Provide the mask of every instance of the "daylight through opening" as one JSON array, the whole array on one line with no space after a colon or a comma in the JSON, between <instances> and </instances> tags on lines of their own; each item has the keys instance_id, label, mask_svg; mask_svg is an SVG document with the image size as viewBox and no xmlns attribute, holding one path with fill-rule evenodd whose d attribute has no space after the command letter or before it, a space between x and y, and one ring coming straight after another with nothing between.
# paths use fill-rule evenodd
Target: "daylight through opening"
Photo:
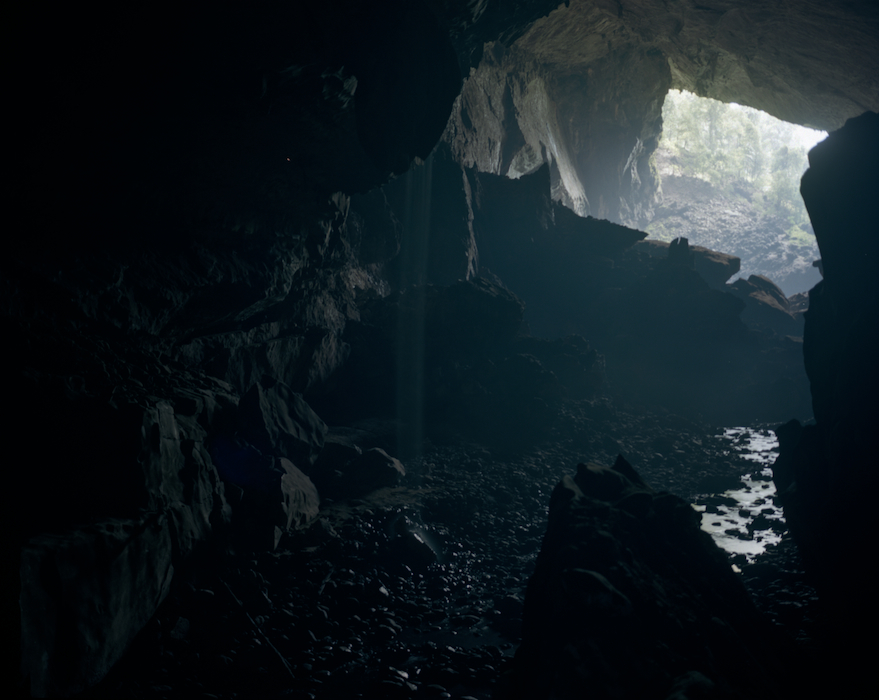
<instances>
[{"instance_id":1,"label":"daylight through opening","mask_svg":"<svg viewBox=\"0 0 879 700\"><path fill-rule=\"evenodd\" d=\"M807 152L828 134L788 123L755 109L701 97L685 91L670 90L663 106L663 133L653 161L661 182L659 201L646 231L650 238L668 241L684 236L692 244L735 255L741 259L740 278L756 274L771 278L787 296L807 291L820 280L820 273L812 263L820 258L812 227L799 191L800 178L808 166Z\"/></svg>"}]
</instances>

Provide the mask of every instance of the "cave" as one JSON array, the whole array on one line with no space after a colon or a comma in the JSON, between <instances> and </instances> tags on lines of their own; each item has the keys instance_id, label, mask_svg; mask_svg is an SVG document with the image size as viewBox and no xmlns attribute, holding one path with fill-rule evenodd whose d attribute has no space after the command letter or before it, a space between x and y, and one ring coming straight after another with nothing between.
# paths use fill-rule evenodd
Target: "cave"
<instances>
[{"instance_id":1,"label":"cave","mask_svg":"<svg viewBox=\"0 0 879 700\"><path fill-rule=\"evenodd\" d=\"M859 697L870 691L876 606L875 448L879 298L872 274L879 254L872 204L879 181L879 7L867 0L767 4L751 0L566 0L390 0L374 6L352 0L324 4L272 1L250 4L27 7L15 15L14 122L20 164L11 180L18 224L10 229L1 269L12 387L5 415L12 503L4 513L3 606L11 683L19 697L496 698L797 698L814 692ZM800 189L818 242L822 280L797 301L760 274L734 281L740 258L688 242L644 240L657 203L656 151L665 96L672 88L751 107L830 134L811 151ZM768 543L746 553L721 548L706 522L740 541ZM742 528L719 525L739 511ZM750 492L747 508L728 494Z\"/></svg>"}]
</instances>

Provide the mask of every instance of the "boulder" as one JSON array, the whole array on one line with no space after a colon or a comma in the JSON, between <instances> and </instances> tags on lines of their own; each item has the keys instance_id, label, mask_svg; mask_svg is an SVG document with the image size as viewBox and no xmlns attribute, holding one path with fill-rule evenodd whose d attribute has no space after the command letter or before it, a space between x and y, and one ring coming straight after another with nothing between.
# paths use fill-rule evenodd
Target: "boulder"
<instances>
[{"instance_id":1,"label":"boulder","mask_svg":"<svg viewBox=\"0 0 879 700\"><path fill-rule=\"evenodd\" d=\"M82 691L100 680L121 656L167 595L174 570L171 522L167 512L151 512L134 519L108 519L69 533L40 535L28 541L21 549L21 645L22 675L30 678L30 692L34 697L67 696Z\"/></svg>"},{"instance_id":2,"label":"boulder","mask_svg":"<svg viewBox=\"0 0 879 700\"><path fill-rule=\"evenodd\" d=\"M738 257L699 246L691 246L694 256L695 269L713 289L723 289L724 284L740 270L741 261Z\"/></svg>"},{"instance_id":3,"label":"boulder","mask_svg":"<svg viewBox=\"0 0 879 700\"><path fill-rule=\"evenodd\" d=\"M275 548L280 535L302 529L311 524L318 514L319 504L318 492L309 478L288 460L284 458L277 458L274 468L275 472L280 474L280 480L277 485L280 496L278 504L274 509L273 519L275 524Z\"/></svg>"},{"instance_id":4,"label":"boulder","mask_svg":"<svg viewBox=\"0 0 879 700\"><path fill-rule=\"evenodd\" d=\"M362 455L353 461L350 466L352 475L357 480L362 479L366 482L380 487L393 486L397 485L407 472L401 462L387 454L382 448L372 448L364 451Z\"/></svg>"},{"instance_id":5,"label":"boulder","mask_svg":"<svg viewBox=\"0 0 879 700\"><path fill-rule=\"evenodd\" d=\"M747 280L749 284L756 288L765 295L773 300L785 311L790 311L790 305L788 300L781 288L766 276L760 275L750 275Z\"/></svg>"},{"instance_id":6,"label":"boulder","mask_svg":"<svg viewBox=\"0 0 879 700\"><path fill-rule=\"evenodd\" d=\"M788 298L788 304L790 313L799 321L804 321L804 315L809 306L809 296L808 292L804 292L795 294Z\"/></svg>"},{"instance_id":7,"label":"boulder","mask_svg":"<svg viewBox=\"0 0 879 700\"><path fill-rule=\"evenodd\" d=\"M196 549L208 549L210 541L223 532L230 516L225 490L205 444L207 433L228 423L236 411L237 400L219 383L188 374L166 382L169 370L147 355L124 347L118 355L73 333L53 340L53 347L65 349L67 358L88 355L79 375L68 376L34 371L12 379L17 414L12 430L24 444L41 445L51 433L53 444L64 446L63 468L19 470L16 501L9 510L9 541L22 548L22 555L7 557L17 588L20 584L21 664L35 695L69 695L96 683L125 650L161 602L174 571L185 566Z\"/></svg>"},{"instance_id":8,"label":"boulder","mask_svg":"<svg viewBox=\"0 0 879 700\"><path fill-rule=\"evenodd\" d=\"M723 290L726 282L740 271L741 261L738 257L696 245L689 245L689 250L692 254L695 269L712 288ZM652 257L662 258L668 256L670 244L664 241L649 239L638 242L633 246L634 250L646 253Z\"/></svg>"},{"instance_id":9,"label":"boulder","mask_svg":"<svg viewBox=\"0 0 879 700\"><path fill-rule=\"evenodd\" d=\"M700 516L689 504L675 496L653 491L621 455L612 467L581 463L575 476L565 476L552 494L546 535L524 599L523 638L511 676L500 698L582 698L585 692L600 697L683 697L687 689L716 685L727 698L765 697L779 687L770 679L780 651L784 648L754 607L726 557L700 527Z\"/></svg>"},{"instance_id":10,"label":"boulder","mask_svg":"<svg viewBox=\"0 0 879 700\"><path fill-rule=\"evenodd\" d=\"M742 314L742 320L751 327L782 335L802 336L804 323L790 312L789 302L779 287L767 278L759 275L751 275L747 280L739 279L727 287L730 292L745 302L745 308Z\"/></svg>"},{"instance_id":11,"label":"boulder","mask_svg":"<svg viewBox=\"0 0 879 700\"><path fill-rule=\"evenodd\" d=\"M327 426L310 407L300 394L295 393L287 385L265 376L262 381L256 384L243 396L239 405L241 433L245 439L263 453L281 456L303 465L314 463L323 445Z\"/></svg>"},{"instance_id":12,"label":"boulder","mask_svg":"<svg viewBox=\"0 0 879 700\"><path fill-rule=\"evenodd\" d=\"M212 445L212 451L218 470L228 486L227 490L232 508L232 536L245 547L260 550L275 550L282 537L306 528L317 518L320 500L318 491L311 479L286 458L263 455L252 446L218 438Z\"/></svg>"},{"instance_id":13,"label":"boulder","mask_svg":"<svg viewBox=\"0 0 879 700\"><path fill-rule=\"evenodd\" d=\"M327 455L322 454L313 471L313 477L322 494L331 498L348 498L361 496L382 487L396 486L406 473L403 464L380 448L373 448L360 451L359 447L334 442L328 444Z\"/></svg>"}]
</instances>

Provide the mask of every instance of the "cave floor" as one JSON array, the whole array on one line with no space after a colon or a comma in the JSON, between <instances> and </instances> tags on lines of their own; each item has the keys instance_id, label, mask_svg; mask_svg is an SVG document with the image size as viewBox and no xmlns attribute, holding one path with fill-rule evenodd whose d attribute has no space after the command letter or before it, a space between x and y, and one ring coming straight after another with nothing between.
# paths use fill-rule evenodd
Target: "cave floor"
<instances>
[{"instance_id":1,"label":"cave floor","mask_svg":"<svg viewBox=\"0 0 879 700\"><path fill-rule=\"evenodd\" d=\"M668 414L636 414L586 402L569 404L551 430L530 442L520 434L517 447L497 440L476 442L447 429L429 431L422 455L405 460L408 475L401 487L381 489L356 500L323 503L319 522L296 540L282 541L276 552L227 552L221 561L211 557L178 576L169 597L114 670L83 697L174 698L490 698L510 666L520 638L524 594L544 535L550 495L558 480L583 460L609 465L621 452L654 489L670 491L692 502L736 485L754 465L716 429ZM731 555L758 607L810 652L817 603L814 590L805 583L794 543L780 531L780 541L749 561L744 555Z\"/></svg>"}]
</instances>

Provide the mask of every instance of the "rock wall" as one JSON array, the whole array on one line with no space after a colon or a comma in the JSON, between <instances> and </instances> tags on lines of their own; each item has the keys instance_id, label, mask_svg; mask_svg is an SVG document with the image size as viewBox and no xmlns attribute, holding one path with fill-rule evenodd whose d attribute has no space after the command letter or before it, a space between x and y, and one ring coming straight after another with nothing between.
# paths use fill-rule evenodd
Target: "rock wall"
<instances>
[{"instance_id":1,"label":"rock wall","mask_svg":"<svg viewBox=\"0 0 879 700\"><path fill-rule=\"evenodd\" d=\"M805 320L804 351L816 422L804 428L793 422L778 430L782 450L775 467L775 481L783 497L786 517L827 604L829 625L837 631L840 655L861 659L866 652L855 641L859 629L876 625L879 614L874 595L860 595L874 587L877 573L875 558L864 554L873 550L877 532L872 501L877 485L874 432L877 421L876 397L879 387L875 350L879 336L879 295L871 272L879 255L873 204L879 185L879 114L869 112L848 122L810 152L810 168L802 179L801 190L814 226L824 265L825 279L811 290Z\"/></svg>"},{"instance_id":2,"label":"rock wall","mask_svg":"<svg viewBox=\"0 0 879 700\"><path fill-rule=\"evenodd\" d=\"M553 197L577 213L643 227L649 218L642 207L649 204L657 184L648 160L657 143L661 128L661 103L672 82L665 59L657 52L629 48L575 68L546 65L517 44L508 49L497 42L488 47L480 65L467 80L444 136L459 161L480 171L516 178L536 171L543 163L551 165Z\"/></svg>"}]
</instances>

